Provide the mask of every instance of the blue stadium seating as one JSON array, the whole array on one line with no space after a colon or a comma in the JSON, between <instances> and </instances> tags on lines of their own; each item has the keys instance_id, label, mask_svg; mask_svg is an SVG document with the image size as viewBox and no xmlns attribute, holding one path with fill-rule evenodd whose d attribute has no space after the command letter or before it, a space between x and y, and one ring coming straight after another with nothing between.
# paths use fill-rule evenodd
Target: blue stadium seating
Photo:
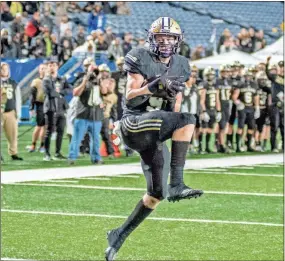
<instances>
[{"instance_id":1,"label":"blue stadium seating","mask_svg":"<svg viewBox=\"0 0 285 261\"><path fill-rule=\"evenodd\" d=\"M130 31L136 36L149 27L152 21L161 16L171 16L179 22L185 32L185 38L192 48L199 44L208 46L212 31L212 25L211 20L214 18L223 19L225 23L216 25L218 37L226 27L231 30L232 34L236 35L243 26L247 28L251 26L257 29L264 29L265 33L265 38L269 44L274 41L279 34L274 35L270 30L274 27L278 27L283 19L283 3L279 2L169 2L162 3L148 2L130 2L131 15L127 16L108 15L108 24L115 28L115 32L123 33L126 31Z\"/></svg>"}]
</instances>

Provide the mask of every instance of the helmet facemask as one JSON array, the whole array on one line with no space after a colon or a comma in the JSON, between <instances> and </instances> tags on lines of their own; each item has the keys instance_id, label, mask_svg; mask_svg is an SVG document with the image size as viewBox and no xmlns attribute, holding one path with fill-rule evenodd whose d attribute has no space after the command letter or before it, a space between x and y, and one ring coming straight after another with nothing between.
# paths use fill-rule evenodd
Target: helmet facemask
<instances>
[{"instance_id":1,"label":"helmet facemask","mask_svg":"<svg viewBox=\"0 0 285 261\"><path fill-rule=\"evenodd\" d=\"M163 58L167 58L171 56L176 53L179 47L182 40L181 36L169 33L149 33L148 41L149 41L150 46L150 50L157 55Z\"/></svg>"},{"instance_id":2,"label":"helmet facemask","mask_svg":"<svg viewBox=\"0 0 285 261\"><path fill-rule=\"evenodd\" d=\"M148 39L150 51L156 55L163 58L167 58L176 53L183 39L183 33L179 25L173 18L167 17L161 17L153 22L148 32Z\"/></svg>"}]
</instances>

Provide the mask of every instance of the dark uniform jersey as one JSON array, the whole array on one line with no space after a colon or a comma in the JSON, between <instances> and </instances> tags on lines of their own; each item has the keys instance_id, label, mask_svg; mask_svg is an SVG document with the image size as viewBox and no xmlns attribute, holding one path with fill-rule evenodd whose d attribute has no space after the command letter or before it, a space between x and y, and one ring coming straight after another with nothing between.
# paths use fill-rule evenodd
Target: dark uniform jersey
<instances>
[{"instance_id":1,"label":"dark uniform jersey","mask_svg":"<svg viewBox=\"0 0 285 261\"><path fill-rule=\"evenodd\" d=\"M182 92L182 99L181 112L188 112L192 114L196 114L198 115L200 111L200 98L199 91L204 88L203 87L200 83L202 81L199 79L197 79L195 84L192 85L191 88L185 88L184 92Z\"/></svg>"},{"instance_id":2,"label":"dark uniform jersey","mask_svg":"<svg viewBox=\"0 0 285 261\"><path fill-rule=\"evenodd\" d=\"M268 101L268 95L271 94L271 89L267 86L260 86L259 84L259 90L258 88L257 94L259 95L260 99L259 103L260 107L260 109L265 109L267 107Z\"/></svg>"},{"instance_id":3,"label":"dark uniform jersey","mask_svg":"<svg viewBox=\"0 0 285 261\"><path fill-rule=\"evenodd\" d=\"M206 98L205 103L207 111L208 110L215 110L216 108L217 100L217 96L218 89L215 82L211 83L205 82L203 86L206 91Z\"/></svg>"},{"instance_id":4,"label":"dark uniform jersey","mask_svg":"<svg viewBox=\"0 0 285 261\"><path fill-rule=\"evenodd\" d=\"M216 85L219 90L219 95L222 107L223 107L223 105L229 104L229 103L231 100L232 89L231 80L220 78L216 80Z\"/></svg>"},{"instance_id":5,"label":"dark uniform jersey","mask_svg":"<svg viewBox=\"0 0 285 261\"><path fill-rule=\"evenodd\" d=\"M120 120L122 117L123 113L123 109L125 105L126 89L127 80L127 76L126 72L122 72L118 71L117 72L113 72L111 76L115 81L116 83L115 92L118 98L117 107L118 116L118 120Z\"/></svg>"},{"instance_id":6,"label":"dark uniform jersey","mask_svg":"<svg viewBox=\"0 0 285 261\"><path fill-rule=\"evenodd\" d=\"M14 80L10 79L5 80L7 81L1 81L1 88L5 88L6 94L7 99L4 112L9 112L13 110L16 110L16 92L17 84Z\"/></svg>"},{"instance_id":7,"label":"dark uniform jersey","mask_svg":"<svg viewBox=\"0 0 285 261\"><path fill-rule=\"evenodd\" d=\"M128 53L125 58L124 70L130 73L139 74L143 76L146 81L151 81L156 77L163 74L167 71L167 75L177 77L176 81L185 82L189 79L190 73L190 68L188 62L186 58L177 54L172 56L168 65L164 64L157 60L156 56L154 55L148 50L144 48L135 48ZM140 115L146 112L150 111L159 110L170 111L174 108L175 100L176 99L170 98L166 90L165 91L161 85L158 91L152 95L146 95L138 96L134 98L127 101L124 111L124 116L129 115Z\"/></svg>"},{"instance_id":8,"label":"dark uniform jersey","mask_svg":"<svg viewBox=\"0 0 285 261\"><path fill-rule=\"evenodd\" d=\"M253 81L243 81L240 86L239 88L240 90L239 99L243 102L246 107L253 107L254 105L254 96L258 95L257 94L258 88L257 84Z\"/></svg>"},{"instance_id":9,"label":"dark uniform jersey","mask_svg":"<svg viewBox=\"0 0 285 261\"><path fill-rule=\"evenodd\" d=\"M239 88L240 85L242 81L242 77L238 75L239 76L234 77L233 75L231 78L231 84L233 89Z\"/></svg>"}]
</instances>

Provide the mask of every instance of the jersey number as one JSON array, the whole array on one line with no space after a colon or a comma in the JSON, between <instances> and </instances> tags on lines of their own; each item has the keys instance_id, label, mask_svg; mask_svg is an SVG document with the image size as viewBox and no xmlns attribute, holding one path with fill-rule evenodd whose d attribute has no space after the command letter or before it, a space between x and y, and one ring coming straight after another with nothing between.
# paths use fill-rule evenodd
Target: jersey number
<instances>
[{"instance_id":1,"label":"jersey number","mask_svg":"<svg viewBox=\"0 0 285 261\"><path fill-rule=\"evenodd\" d=\"M6 91L7 99L13 99L13 88L12 87L8 87Z\"/></svg>"},{"instance_id":2,"label":"jersey number","mask_svg":"<svg viewBox=\"0 0 285 261\"><path fill-rule=\"evenodd\" d=\"M121 94L125 95L125 89L126 83L125 79L119 79L118 86L118 92Z\"/></svg>"},{"instance_id":3,"label":"jersey number","mask_svg":"<svg viewBox=\"0 0 285 261\"><path fill-rule=\"evenodd\" d=\"M231 93L230 89L221 89L221 99L224 100L229 100L230 99L230 95Z\"/></svg>"},{"instance_id":4,"label":"jersey number","mask_svg":"<svg viewBox=\"0 0 285 261\"><path fill-rule=\"evenodd\" d=\"M216 105L216 94L210 94L209 99L209 103L210 107L215 107Z\"/></svg>"},{"instance_id":5,"label":"jersey number","mask_svg":"<svg viewBox=\"0 0 285 261\"><path fill-rule=\"evenodd\" d=\"M245 101L246 104L251 104L252 102L252 93L250 92L245 92L245 97L244 95Z\"/></svg>"}]
</instances>

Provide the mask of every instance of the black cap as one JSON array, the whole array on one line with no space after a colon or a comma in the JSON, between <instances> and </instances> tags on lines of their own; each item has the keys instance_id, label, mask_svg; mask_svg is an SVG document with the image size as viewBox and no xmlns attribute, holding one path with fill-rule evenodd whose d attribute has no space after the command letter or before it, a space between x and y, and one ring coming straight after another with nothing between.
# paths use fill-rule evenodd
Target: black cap
<instances>
[{"instance_id":1,"label":"black cap","mask_svg":"<svg viewBox=\"0 0 285 261\"><path fill-rule=\"evenodd\" d=\"M279 61L278 64L279 67L284 67L284 61Z\"/></svg>"}]
</instances>

